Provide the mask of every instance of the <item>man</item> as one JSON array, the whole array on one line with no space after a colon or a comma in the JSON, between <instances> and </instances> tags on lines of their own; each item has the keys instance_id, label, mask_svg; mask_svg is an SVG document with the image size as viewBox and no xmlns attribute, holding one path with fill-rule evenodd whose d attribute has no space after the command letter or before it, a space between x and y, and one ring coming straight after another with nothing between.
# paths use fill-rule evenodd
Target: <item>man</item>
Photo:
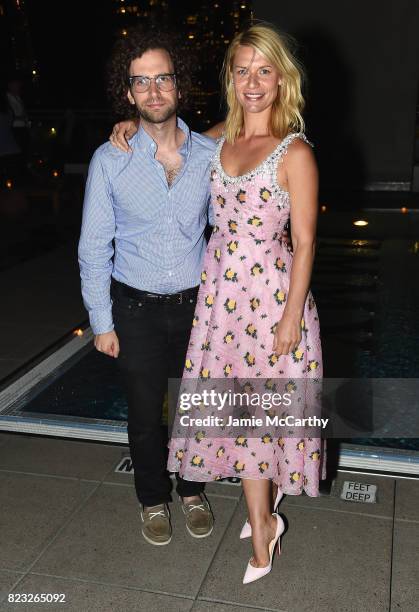
<instances>
[{"instance_id":1,"label":"man","mask_svg":"<svg viewBox=\"0 0 419 612\"><path fill-rule=\"evenodd\" d=\"M172 531L167 503L171 500L171 484L166 468L166 456L161 431L162 406L168 378L181 378L192 323L205 245L204 231L208 220L209 192L209 164L216 143L209 138L192 132L177 115L178 104L185 98L188 70L182 56L169 35L134 30L115 47L110 66L109 90L118 113L128 117L131 106L141 119L140 129L130 142L132 154L128 155L107 143L97 149L91 161L86 188L79 252L83 299L88 312L97 350L117 359L124 377L128 399L128 435L135 476L136 494L141 505L142 535L151 544L162 545L170 543ZM204 483L185 481L177 476L177 491L180 497L188 531L194 537L207 537L213 529L213 518L208 502L203 496Z\"/></svg>"}]
</instances>

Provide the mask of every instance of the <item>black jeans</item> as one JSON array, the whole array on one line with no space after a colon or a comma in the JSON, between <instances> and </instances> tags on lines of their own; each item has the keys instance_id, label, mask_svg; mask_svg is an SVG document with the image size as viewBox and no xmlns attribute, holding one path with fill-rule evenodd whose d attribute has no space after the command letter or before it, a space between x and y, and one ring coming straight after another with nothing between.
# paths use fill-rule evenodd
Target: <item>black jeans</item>
<instances>
[{"instance_id":1,"label":"black jeans","mask_svg":"<svg viewBox=\"0 0 419 612\"><path fill-rule=\"evenodd\" d=\"M138 500L146 506L152 506L171 501L171 483L167 468L167 438L162 427L162 409L165 393L168 387L168 378L181 378L183 371L195 307L195 299L186 301L181 304L158 304L143 302L140 306L138 300L121 294L121 285L113 280L111 291L113 303L113 316L115 331L119 339L120 351L117 361L123 377L127 394L128 408L128 434L130 449L134 470L135 486ZM177 482L176 491L181 497L197 495L204 490L204 483L184 480L176 473Z\"/></svg>"}]
</instances>

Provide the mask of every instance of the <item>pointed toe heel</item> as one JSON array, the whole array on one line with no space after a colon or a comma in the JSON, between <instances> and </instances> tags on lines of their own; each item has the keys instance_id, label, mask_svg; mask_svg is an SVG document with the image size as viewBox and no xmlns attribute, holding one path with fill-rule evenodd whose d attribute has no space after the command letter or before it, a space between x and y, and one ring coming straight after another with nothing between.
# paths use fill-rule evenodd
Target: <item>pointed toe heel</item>
<instances>
[{"instance_id":1,"label":"pointed toe heel","mask_svg":"<svg viewBox=\"0 0 419 612\"><path fill-rule=\"evenodd\" d=\"M249 560L245 573L243 580L243 584L247 584L257 580L268 574L272 568L272 561L274 552L277 544L278 544L278 555L280 552L280 537L284 531L285 527L282 519L279 514L273 513L272 515L276 517L277 523L276 533L274 538L270 541L269 545L269 549L270 561L268 566L258 568L251 565Z\"/></svg>"},{"instance_id":2,"label":"pointed toe heel","mask_svg":"<svg viewBox=\"0 0 419 612\"><path fill-rule=\"evenodd\" d=\"M252 528L247 518L244 524L240 533L240 539L243 539L251 537L252 533ZM274 514L276 511L278 506L281 499L282 499L283 495L282 491L278 488L277 494L276 497L274 504Z\"/></svg>"}]
</instances>

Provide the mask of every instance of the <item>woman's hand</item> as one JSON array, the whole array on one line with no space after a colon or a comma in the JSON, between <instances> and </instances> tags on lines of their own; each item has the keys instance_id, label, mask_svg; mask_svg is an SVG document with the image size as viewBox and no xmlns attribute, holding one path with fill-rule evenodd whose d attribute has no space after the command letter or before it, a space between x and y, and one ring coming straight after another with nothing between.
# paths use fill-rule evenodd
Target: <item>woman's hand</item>
<instances>
[{"instance_id":1,"label":"woman's hand","mask_svg":"<svg viewBox=\"0 0 419 612\"><path fill-rule=\"evenodd\" d=\"M126 120L118 123L114 125L111 135L109 139L112 145L116 147L125 152L132 152L131 148L128 144L128 140L132 138L138 130L139 124L132 120Z\"/></svg>"},{"instance_id":2,"label":"woman's hand","mask_svg":"<svg viewBox=\"0 0 419 612\"><path fill-rule=\"evenodd\" d=\"M276 326L272 348L275 354L280 355L286 355L297 349L301 341L302 335L301 322L301 318L297 319L294 317L287 317L285 314Z\"/></svg>"}]
</instances>

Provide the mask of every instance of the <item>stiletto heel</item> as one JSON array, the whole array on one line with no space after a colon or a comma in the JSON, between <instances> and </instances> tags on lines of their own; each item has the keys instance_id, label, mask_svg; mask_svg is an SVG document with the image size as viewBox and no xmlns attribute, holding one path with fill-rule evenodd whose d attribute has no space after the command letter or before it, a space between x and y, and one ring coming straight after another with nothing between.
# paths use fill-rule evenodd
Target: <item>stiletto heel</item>
<instances>
[{"instance_id":1,"label":"stiletto heel","mask_svg":"<svg viewBox=\"0 0 419 612\"><path fill-rule=\"evenodd\" d=\"M244 539L252 536L252 529L248 519L247 519L242 528L240 535L240 539ZM283 495L282 491L281 491L278 486L278 489L276 497L274 504L274 513L276 513L277 508L281 499L282 499Z\"/></svg>"},{"instance_id":2,"label":"stiletto heel","mask_svg":"<svg viewBox=\"0 0 419 612\"><path fill-rule=\"evenodd\" d=\"M243 580L243 584L249 583L259 579L267 574L271 571L272 567L272 560L276 545L278 544L278 554L280 551L280 537L284 531L285 527L282 518L277 513L272 513L272 516L276 516L277 524L275 536L269 543L269 549L270 561L268 566L258 568L251 565L249 560Z\"/></svg>"}]
</instances>

